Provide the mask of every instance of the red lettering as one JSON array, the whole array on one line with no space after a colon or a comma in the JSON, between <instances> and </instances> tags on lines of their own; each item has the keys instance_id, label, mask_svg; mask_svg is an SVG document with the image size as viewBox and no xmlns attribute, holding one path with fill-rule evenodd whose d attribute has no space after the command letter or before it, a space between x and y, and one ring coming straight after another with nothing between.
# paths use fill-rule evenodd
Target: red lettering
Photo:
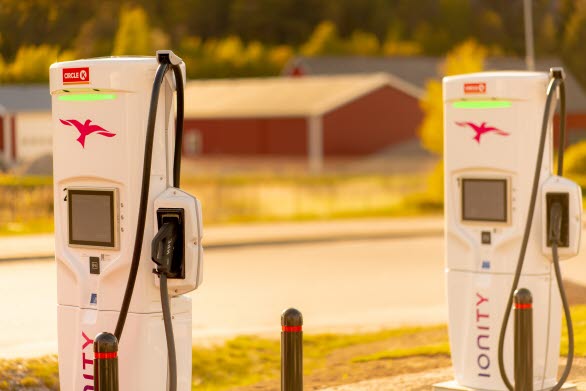
<instances>
[{"instance_id":1,"label":"red lettering","mask_svg":"<svg viewBox=\"0 0 586 391\"><path fill-rule=\"evenodd\" d=\"M489 318L489 314L481 314L479 309L477 309L476 312L477 318L477 322L479 322L481 318Z\"/></svg>"},{"instance_id":2,"label":"red lettering","mask_svg":"<svg viewBox=\"0 0 586 391\"><path fill-rule=\"evenodd\" d=\"M88 345L93 344L94 341L92 339L88 338L84 332L82 332L82 336L85 340L85 342L82 347L82 350L84 350Z\"/></svg>"},{"instance_id":3,"label":"red lettering","mask_svg":"<svg viewBox=\"0 0 586 391\"><path fill-rule=\"evenodd\" d=\"M479 298L479 302L478 300L476 304L478 306L484 302L488 302L488 298L483 297L483 296L478 293L476 293L477 298Z\"/></svg>"},{"instance_id":4,"label":"red lettering","mask_svg":"<svg viewBox=\"0 0 586 391\"><path fill-rule=\"evenodd\" d=\"M85 353L83 353L82 356L83 369L85 370L86 368L86 364L90 364L93 365L93 360L87 359Z\"/></svg>"},{"instance_id":5,"label":"red lettering","mask_svg":"<svg viewBox=\"0 0 586 391\"><path fill-rule=\"evenodd\" d=\"M94 344L92 339L90 339L82 330L82 336L84 341L82 346L82 364L83 370L86 370L86 366L93 366L93 359L86 358L86 354L83 350L90 345ZM92 369L90 374L83 374L84 379L93 383L94 378L93 373ZM94 386L92 385L85 385L83 391L94 391ZM93 355L93 350L92 353Z\"/></svg>"}]
</instances>

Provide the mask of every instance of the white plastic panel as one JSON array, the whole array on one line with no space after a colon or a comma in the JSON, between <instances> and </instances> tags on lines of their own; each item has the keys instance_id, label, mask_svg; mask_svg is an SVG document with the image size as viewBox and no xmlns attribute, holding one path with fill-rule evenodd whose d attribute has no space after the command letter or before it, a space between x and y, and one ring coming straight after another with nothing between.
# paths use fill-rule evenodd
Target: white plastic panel
<instances>
[{"instance_id":1,"label":"white plastic panel","mask_svg":"<svg viewBox=\"0 0 586 391\"><path fill-rule=\"evenodd\" d=\"M559 247L558 251L560 259L568 259L577 255L579 250L582 227L582 194L580 186L574 182L565 178L556 176L552 176L544 184L541 189L541 202L542 220L541 218L542 248L543 254L550 259L552 259L551 247L547 245L548 234L547 229L547 203L546 198L548 193L567 193L569 204L569 220L568 224L569 238L569 247Z\"/></svg>"},{"instance_id":2,"label":"white plastic panel","mask_svg":"<svg viewBox=\"0 0 586 391\"><path fill-rule=\"evenodd\" d=\"M203 233L202 212L200 202L193 196L177 188L169 188L154 200L154 232L158 231L158 224L156 215L156 211L160 209L183 209L185 216L185 279L168 279L169 294L174 295L183 294L191 291L195 289L201 284L203 276L203 250L202 243ZM158 277L155 277L157 287L159 282Z\"/></svg>"},{"instance_id":3,"label":"white plastic panel","mask_svg":"<svg viewBox=\"0 0 586 391\"><path fill-rule=\"evenodd\" d=\"M505 390L498 371L497 351L498 337L519 254L527 217L538 150L549 77L546 73L530 72L487 72L443 78L444 108L445 235L450 339L455 376L457 383L473 389L494 390ZM551 263L543 249L543 217L539 195L533 218L520 286L531 289L534 299L534 326L535 390L542 390L554 384L558 363L561 320L561 304L553 276ZM463 215L462 182L468 179L477 180L501 180L507 183L506 205L491 205L499 211L507 209L507 220L491 221L487 219L465 220ZM552 175L552 126L550 121L547 130L544 155L539 180L540 188L544 187ZM505 365L511 379L513 370L512 335L513 318L511 316L505 348ZM476 194L479 203L486 194Z\"/></svg>"},{"instance_id":4,"label":"white plastic panel","mask_svg":"<svg viewBox=\"0 0 586 391\"><path fill-rule=\"evenodd\" d=\"M119 348L119 382L120 390L133 390L158 391L166 389L167 351L162 313L144 314L135 314L129 313ZM94 383L93 374L93 339L100 332L114 330L119 312L91 310L59 305L58 310L58 327L59 337L58 342L59 368L61 389L72 390L93 390ZM178 370L178 391L191 391L191 299L183 296L172 301L173 328L177 354Z\"/></svg>"},{"instance_id":5,"label":"white plastic panel","mask_svg":"<svg viewBox=\"0 0 586 391\"><path fill-rule=\"evenodd\" d=\"M452 360L456 379L459 384L474 389L506 391L505 386L501 379L498 364L498 340L504 312L513 276L493 274L447 271L447 280L449 307L449 329ZM548 274L544 276L527 276L521 278L519 287L529 288L533 295L533 314L534 390L543 390L554 385L556 380L561 330L561 309L556 284ZM513 314L511 313L504 350L505 365L509 379L513 382Z\"/></svg>"}]
</instances>

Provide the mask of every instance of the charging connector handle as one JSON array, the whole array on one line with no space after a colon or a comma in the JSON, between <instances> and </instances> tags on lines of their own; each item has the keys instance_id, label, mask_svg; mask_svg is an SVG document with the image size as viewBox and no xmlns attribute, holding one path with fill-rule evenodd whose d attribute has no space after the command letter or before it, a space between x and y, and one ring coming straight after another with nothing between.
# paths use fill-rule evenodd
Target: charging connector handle
<instances>
[{"instance_id":1,"label":"charging connector handle","mask_svg":"<svg viewBox=\"0 0 586 391\"><path fill-rule=\"evenodd\" d=\"M557 245L561 245L562 215L562 206L558 202L552 203L551 209L549 214L550 216L550 227L548 235L551 242Z\"/></svg>"},{"instance_id":2,"label":"charging connector handle","mask_svg":"<svg viewBox=\"0 0 586 391\"><path fill-rule=\"evenodd\" d=\"M163 224L155 236L152 241L151 248L152 253L151 256L152 260L157 264L157 274L166 274L170 271L174 252L175 245L178 239L178 222L174 221L168 221Z\"/></svg>"}]
</instances>

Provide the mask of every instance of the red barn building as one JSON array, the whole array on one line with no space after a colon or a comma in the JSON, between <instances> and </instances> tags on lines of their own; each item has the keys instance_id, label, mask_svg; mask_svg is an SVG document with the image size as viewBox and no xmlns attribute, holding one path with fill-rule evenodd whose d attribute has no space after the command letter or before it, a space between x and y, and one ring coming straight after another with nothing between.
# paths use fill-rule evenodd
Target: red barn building
<instances>
[{"instance_id":1,"label":"red barn building","mask_svg":"<svg viewBox=\"0 0 586 391\"><path fill-rule=\"evenodd\" d=\"M310 76L299 78L230 79L224 80L193 81L186 83L185 98L184 155L254 155L309 156L313 169L319 169L323 156L364 155L376 152L390 145L413 139L422 117L418 101L422 94L422 90L391 75L381 74L366 75Z\"/></svg>"},{"instance_id":2,"label":"red barn building","mask_svg":"<svg viewBox=\"0 0 586 391\"><path fill-rule=\"evenodd\" d=\"M293 76L297 78L308 76L346 74L369 74L375 72L383 72L423 90L427 81L431 79L441 80L445 57L407 56L371 57L363 56L317 56L313 57L295 57L283 68L283 76ZM568 132L567 146L586 139L586 93L580 84L560 59L554 57L537 59L535 65L536 70L548 72L551 67L563 67L566 74L567 112L567 121ZM525 70L526 66L524 59L512 57L489 57L485 60L484 67L486 71ZM556 131L558 126L557 114L554 124Z\"/></svg>"}]
</instances>

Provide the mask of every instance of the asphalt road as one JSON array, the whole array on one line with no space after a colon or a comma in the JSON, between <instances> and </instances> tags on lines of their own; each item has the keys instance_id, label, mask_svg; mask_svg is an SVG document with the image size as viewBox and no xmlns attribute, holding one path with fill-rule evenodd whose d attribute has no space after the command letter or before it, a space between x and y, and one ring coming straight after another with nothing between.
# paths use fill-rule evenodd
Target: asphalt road
<instances>
[{"instance_id":1,"label":"asphalt road","mask_svg":"<svg viewBox=\"0 0 586 391\"><path fill-rule=\"evenodd\" d=\"M204 343L236 335L252 333L278 337L280 332L280 312L291 305L303 311L305 332L346 331L362 331L408 324L423 324L446 322L443 271L443 239L439 236L422 238L405 238L328 242L286 245L271 245L218 249L206 252L204 282L201 288L191 294L193 301L193 343ZM54 262L49 260L15 261L0 263L0 357L33 356L56 352L56 291Z\"/></svg>"},{"instance_id":2,"label":"asphalt road","mask_svg":"<svg viewBox=\"0 0 586 391\"><path fill-rule=\"evenodd\" d=\"M196 344L206 343L241 334L259 334L278 338L280 330L280 312L290 306L300 309L304 315L304 332L342 332L363 331L409 324L446 323L447 316L444 291L443 240L441 236L424 237L307 243L218 248L206 252L204 283L198 291L190 293L193 299L193 337ZM0 262L0 357L33 356L56 352L56 294L54 262L49 260ZM563 273L566 278L586 286L586 263L583 256L563 263ZM582 240L581 254L586 254L586 240Z\"/></svg>"}]
</instances>

